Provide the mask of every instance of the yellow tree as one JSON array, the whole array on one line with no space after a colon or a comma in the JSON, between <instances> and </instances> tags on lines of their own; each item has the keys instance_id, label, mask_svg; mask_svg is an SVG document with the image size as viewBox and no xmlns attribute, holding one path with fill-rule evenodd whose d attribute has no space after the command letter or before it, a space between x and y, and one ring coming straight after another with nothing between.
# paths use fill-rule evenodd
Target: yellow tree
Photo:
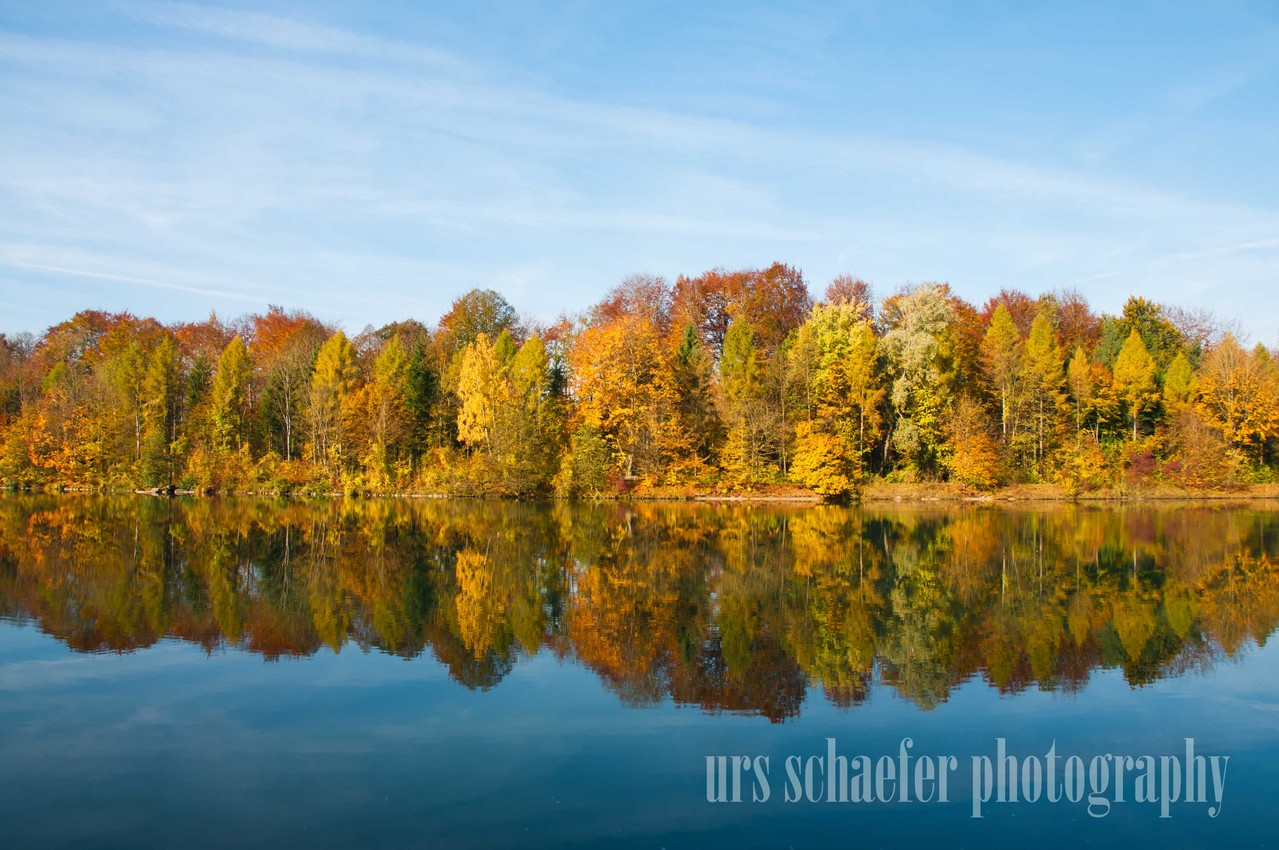
<instances>
[{"instance_id":1,"label":"yellow tree","mask_svg":"<svg viewBox=\"0 0 1279 850\"><path fill-rule=\"evenodd\" d=\"M476 449L481 449L492 458L495 454L498 408L502 402L503 376L496 349L485 333L481 332L463 351L458 383L459 408L457 421L458 439Z\"/></svg>"},{"instance_id":2,"label":"yellow tree","mask_svg":"<svg viewBox=\"0 0 1279 850\"><path fill-rule=\"evenodd\" d=\"M982 365L986 378L1000 400L1001 412L1001 435L1006 442L1009 438L1010 421L1015 409L1015 391L1022 372L1021 365L1023 346L1021 337L1007 307L1001 303L996 309L981 344Z\"/></svg>"},{"instance_id":3,"label":"yellow tree","mask_svg":"<svg viewBox=\"0 0 1279 850\"><path fill-rule=\"evenodd\" d=\"M861 477L861 469L853 459L855 452L842 435L822 429L816 422L800 421L796 426L796 436L794 452L790 473L794 480L822 496L843 496L855 491Z\"/></svg>"},{"instance_id":4,"label":"yellow tree","mask_svg":"<svg viewBox=\"0 0 1279 850\"><path fill-rule=\"evenodd\" d=\"M144 380L143 432L144 436L142 472L147 485L172 484L174 476L174 454L177 446L181 395L181 368L177 350L170 335L166 334L152 355Z\"/></svg>"},{"instance_id":5,"label":"yellow tree","mask_svg":"<svg viewBox=\"0 0 1279 850\"><path fill-rule=\"evenodd\" d=\"M1196 388L1196 380L1189 360L1183 352L1179 352L1169 366L1164 378L1162 396L1165 410L1170 417L1175 417L1189 405Z\"/></svg>"},{"instance_id":6,"label":"yellow tree","mask_svg":"<svg viewBox=\"0 0 1279 850\"><path fill-rule=\"evenodd\" d=\"M458 385L459 410L457 423L459 439L482 453L482 465L476 470L485 484L507 494L527 494L545 487L558 460L558 452L562 441L563 419L559 395L553 386L549 355L540 337L533 335L509 355L503 351L514 344L501 338L491 345L483 332L464 350Z\"/></svg>"},{"instance_id":7,"label":"yellow tree","mask_svg":"<svg viewBox=\"0 0 1279 850\"><path fill-rule=\"evenodd\" d=\"M1026 345L1022 373L1022 382L1035 433L1035 463L1040 472L1045 459L1054 448L1059 434L1065 395L1063 391L1065 380L1062 357L1053 328L1047 316L1041 312L1034 319Z\"/></svg>"},{"instance_id":8,"label":"yellow tree","mask_svg":"<svg viewBox=\"0 0 1279 850\"><path fill-rule=\"evenodd\" d=\"M332 464L342 464L345 446L345 431L342 415L344 404L353 387L355 371L352 346L343 332L338 330L319 349L310 384L309 411L313 457L327 471Z\"/></svg>"},{"instance_id":9,"label":"yellow tree","mask_svg":"<svg viewBox=\"0 0 1279 850\"><path fill-rule=\"evenodd\" d=\"M387 341L374 363L372 378L364 389L365 399L365 418L369 440L365 463L382 485L391 484L393 477L392 466L397 459L406 436L408 411L406 402L409 359L397 333Z\"/></svg>"},{"instance_id":10,"label":"yellow tree","mask_svg":"<svg viewBox=\"0 0 1279 850\"><path fill-rule=\"evenodd\" d=\"M859 463L879 435L881 421L879 406L885 392L878 379L877 370L878 343L863 305L851 303L815 308L811 321L818 354L812 387L819 417L838 423L837 430L856 447Z\"/></svg>"},{"instance_id":11,"label":"yellow tree","mask_svg":"<svg viewBox=\"0 0 1279 850\"><path fill-rule=\"evenodd\" d=\"M251 368L247 347L242 337L237 335L227 345L219 359L211 390L212 414L212 435L214 446L218 449L240 449L247 435L249 381Z\"/></svg>"},{"instance_id":12,"label":"yellow tree","mask_svg":"<svg viewBox=\"0 0 1279 850\"><path fill-rule=\"evenodd\" d=\"M558 463L563 437L563 411L562 400L554 384L550 357L542 339L534 333L516 352L507 371L506 403L502 417L505 421L508 444L503 454L503 478L508 490L515 493L527 493L544 487L549 481Z\"/></svg>"},{"instance_id":13,"label":"yellow tree","mask_svg":"<svg viewBox=\"0 0 1279 850\"><path fill-rule=\"evenodd\" d=\"M1279 435L1279 374L1268 352L1260 345L1250 354L1243 350L1232 335L1228 335L1209 353L1200 376L1200 407L1221 430L1226 440L1238 450L1255 454L1255 460L1263 461L1266 440Z\"/></svg>"},{"instance_id":14,"label":"yellow tree","mask_svg":"<svg viewBox=\"0 0 1279 850\"><path fill-rule=\"evenodd\" d=\"M1092 403L1095 392L1095 383L1093 379L1093 371L1083 347L1078 345L1067 366L1067 385L1075 406L1075 429L1078 434L1082 429L1085 412Z\"/></svg>"},{"instance_id":15,"label":"yellow tree","mask_svg":"<svg viewBox=\"0 0 1279 850\"><path fill-rule=\"evenodd\" d=\"M1132 441L1136 441L1138 433L1138 421L1141 411L1156 399L1155 365L1139 333L1134 329L1125 342L1114 364L1114 389L1128 406L1132 424Z\"/></svg>"},{"instance_id":16,"label":"yellow tree","mask_svg":"<svg viewBox=\"0 0 1279 850\"><path fill-rule=\"evenodd\" d=\"M661 431L671 422L674 405L673 373L666 359L658 327L641 313L626 313L609 320L596 321L578 333L569 351L572 380L572 393L578 403L577 410L583 424L606 434L617 449L624 475L628 478L644 475L654 477L662 476L660 446Z\"/></svg>"},{"instance_id":17,"label":"yellow tree","mask_svg":"<svg viewBox=\"0 0 1279 850\"><path fill-rule=\"evenodd\" d=\"M877 341L863 305L856 303L817 305L804 325L799 330L794 349L804 361L807 396L811 401L813 420L798 423L792 476L823 494L849 492L862 477L866 453L878 435L880 424L879 404L885 392L876 375Z\"/></svg>"},{"instance_id":18,"label":"yellow tree","mask_svg":"<svg viewBox=\"0 0 1279 850\"><path fill-rule=\"evenodd\" d=\"M978 402L965 394L957 399L945 428L949 450L944 457L944 464L952 480L981 489L989 489L997 483L999 472L999 456L997 446L990 433L986 413Z\"/></svg>"}]
</instances>

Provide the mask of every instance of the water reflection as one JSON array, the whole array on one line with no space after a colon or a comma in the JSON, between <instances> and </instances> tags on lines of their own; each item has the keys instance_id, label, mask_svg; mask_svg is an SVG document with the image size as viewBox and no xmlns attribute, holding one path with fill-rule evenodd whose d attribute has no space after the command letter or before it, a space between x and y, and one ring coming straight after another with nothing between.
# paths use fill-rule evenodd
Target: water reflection
<instances>
[{"instance_id":1,"label":"water reflection","mask_svg":"<svg viewBox=\"0 0 1279 850\"><path fill-rule=\"evenodd\" d=\"M544 651L585 665L629 705L669 699L713 711L758 713L777 721L797 715L812 687L839 706L857 705L877 686L888 687L926 710L942 703L955 685L978 675L1004 693L1031 687L1075 691L1096 668L1120 668L1133 686L1235 657L1249 641L1264 642L1279 617L1279 513L1246 507L854 510L832 507L781 509L665 504L552 506L412 500L294 502L86 497L0 498L0 616L31 621L78 652L131 651L172 636L214 652L232 646L272 660L354 645L411 658L429 650L467 688L493 688L523 658Z\"/></svg>"}]
</instances>

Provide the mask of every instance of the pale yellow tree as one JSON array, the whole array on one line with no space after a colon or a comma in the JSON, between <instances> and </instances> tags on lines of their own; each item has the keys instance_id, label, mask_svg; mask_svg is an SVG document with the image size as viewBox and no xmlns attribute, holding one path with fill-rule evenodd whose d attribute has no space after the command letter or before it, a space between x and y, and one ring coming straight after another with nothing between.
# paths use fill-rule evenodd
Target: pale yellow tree
<instances>
[{"instance_id":1,"label":"pale yellow tree","mask_svg":"<svg viewBox=\"0 0 1279 850\"><path fill-rule=\"evenodd\" d=\"M1091 365L1082 345L1078 345L1070 360L1067 369L1067 384L1075 409L1075 428L1077 433L1082 431L1085 412L1092 403L1095 392L1095 385Z\"/></svg>"},{"instance_id":2,"label":"pale yellow tree","mask_svg":"<svg viewBox=\"0 0 1279 850\"><path fill-rule=\"evenodd\" d=\"M345 334L339 329L320 347L310 382L309 411L313 457L326 471L334 466L340 466L344 458L345 442L345 430L342 415L345 403L354 385L355 371L353 349Z\"/></svg>"},{"instance_id":3,"label":"pale yellow tree","mask_svg":"<svg viewBox=\"0 0 1279 850\"><path fill-rule=\"evenodd\" d=\"M397 459L408 428L408 414L406 401L409 358L397 334L386 342L374 363L372 377L364 389L365 423L368 435L365 464L376 485L387 486L394 484L393 465Z\"/></svg>"},{"instance_id":4,"label":"pale yellow tree","mask_svg":"<svg viewBox=\"0 0 1279 850\"><path fill-rule=\"evenodd\" d=\"M1052 325L1046 315L1042 312L1035 316L1025 347L1021 380L1034 434L1034 461L1037 468L1041 468L1045 460L1056 447L1066 397L1064 391L1065 378L1062 357Z\"/></svg>"},{"instance_id":5,"label":"pale yellow tree","mask_svg":"<svg viewBox=\"0 0 1279 850\"><path fill-rule=\"evenodd\" d=\"M496 453L498 409L503 402L504 378L495 347L485 333L479 333L473 342L469 343L463 351L458 386L459 409L457 422L458 438L472 447L483 450L492 457Z\"/></svg>"},{"instance_id":6,"label":"pale yellow tree","mask_svg":"<svg viewBox=\"0 0 1279 850\"><path fill-rule=\"evenodd\" d=\"M1007 441L1016 406L1015 395L1022 372L1023 342L1009 311L1003 303L996 308L982 341L981 350L982 366L987 380L1000 401L1001 415L1001 436Z\"/></svg>"},{"instance_id":7,"label":"pale yellow tree","mask_svg":"<svg viewBox=\"0 0 1279 850\"><path fill-rule=\"evenodd\" d=\"M1114 371L1114 389L1127 405L1132 424L1132 440L1137 441L1139 414L1157 398L1156 372L1155 365L1139 333L1134 329L1125 342L1115 362Z\"/></svg>"},{"instance_id":8,"label":"pale yellow tree","mask_svg":"<svg viewBox=\"0 0 1279 850\"><path fill-rule=\"evenodd\" d=\"M1162 395L1165 411L1173 418L1189 405L1195 392L1197 382L1189 360L1182 351L1171 362L1164 378Z\"/></svg>"}]
</instances>

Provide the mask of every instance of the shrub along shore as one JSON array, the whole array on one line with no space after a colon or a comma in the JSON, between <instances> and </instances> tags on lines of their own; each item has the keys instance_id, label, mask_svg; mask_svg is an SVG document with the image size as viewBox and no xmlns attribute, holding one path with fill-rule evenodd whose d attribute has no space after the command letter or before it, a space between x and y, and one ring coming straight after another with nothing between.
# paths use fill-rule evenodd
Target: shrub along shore
<instances>
[{"instance_id":1,"label":"shrub along shore","mask_svg":"<svg viewBox=\"0 0 1279 850\"><path fill-rule=\"evenodd\" d=\"M233 497L307 499L355 498L376 499L497 499L552 502L567 499L577 501L671 502L695 502L715 504L741 504L802 505L829 502L866 503L1067 504L1145 503L1154 502L1209 503L1262 503L1279 500L1279 484L1253 484L1214 489L1190 489L1168 485L1108 487L1073 493L1056 484L1014 485L979 491L966 485L946 483L904 484L868 481L854 493L835 498L796 486L770 485L725 491L678 487L640 487L628 492L603 493L588 497L568 497L549 494L518 496L464 495L441 492L401 492L293 490L188 490L170 486L124 490L67 486L52 488L10 487L11 492L46 491L50 489L66 493L109 493L176 498Z\"/></svg>"}]
</instances>

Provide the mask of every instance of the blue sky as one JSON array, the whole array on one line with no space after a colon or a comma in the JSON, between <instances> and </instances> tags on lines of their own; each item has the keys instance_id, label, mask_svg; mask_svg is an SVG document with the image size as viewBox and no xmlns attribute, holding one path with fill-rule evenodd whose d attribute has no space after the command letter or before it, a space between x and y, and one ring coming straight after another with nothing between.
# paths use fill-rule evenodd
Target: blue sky
<instances>
[{"instance_id":1,"label":"blue sky","mask_svg":"<svg viewBox=\"0 0 1279 850\"><path fill-rule=\"evenodd\" d=\"M883 295L908 282L943 280L977 303L1004 286L1039 292L1073 285L1108 312L1132 292L1237 319L1253 340L1279 343L1279 10L1275 3L702 3L309 3L0 2L0 332L39 331L83 308L127 310L168 321L243 314L272 304L301 307L352 330L410 316L433 323L456 296L473 287L496 287L524 314L541 320L582 309L630 273L680 274L785 261L802 268L815 295L839 272L863 276Z\"/></svg>"}]
</instances>

